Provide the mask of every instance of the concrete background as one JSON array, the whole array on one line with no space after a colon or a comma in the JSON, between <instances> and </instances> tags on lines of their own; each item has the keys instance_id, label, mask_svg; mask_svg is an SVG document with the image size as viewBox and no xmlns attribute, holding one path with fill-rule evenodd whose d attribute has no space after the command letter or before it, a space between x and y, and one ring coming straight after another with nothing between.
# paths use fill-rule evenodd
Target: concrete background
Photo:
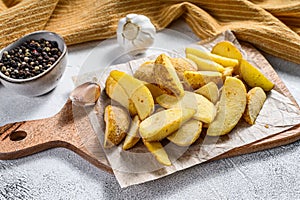
<instances>
[{"instance_id":1,"label":"concrete background","mask_svg":"<svg viewBox=\"0 0 300 200\"><path fill-rule=\"evenodd\" d=\"M121 189L113 175L103 172L74 153L68 150L59 148L46 151L20 159L8 161L0 161L0 200L9 199L300 199L300 141L291 144L259 152L202 164L158 180ZM59 111L67 97L68 91L71 91L70 78L79 69L81 61L97 43L88 43L70 47L69 62L69 67L62 81L67 83L68 87L63 87L54 91L50 99L46 97L34 100L41 102L46 101L50 107L43 106L42 116L49 116ZM300 100L300 66L271 56L265 55L287 85L299 104ZM14 111L18 113L19 118L31 119L41 117L39 113L32 114L25 108L20 106ZM178 21L171 26L171 28L195 37L185 23ZM14 114L6 108L5 112L6 116L0 120L7 122L15 118ZM11 100L7 97L1 99L1 105L8 105ZM1 96L6 89L0 86ZM30 103L31 99L25 99ZM20 100L18 96L14 97Z\"/></svg>"}]
</instances>

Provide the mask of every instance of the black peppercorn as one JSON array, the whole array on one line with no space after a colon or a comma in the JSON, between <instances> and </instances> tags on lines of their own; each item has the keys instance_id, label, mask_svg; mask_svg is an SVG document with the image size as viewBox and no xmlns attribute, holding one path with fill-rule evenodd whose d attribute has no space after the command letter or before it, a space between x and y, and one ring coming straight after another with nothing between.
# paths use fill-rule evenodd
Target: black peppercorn
<instances>
[{"instance_id":1,"label":"black peppercorn","mask_svg":"<svg viewBox=\"0 0 300 200\"><path fill-rule=\"evenodd\" d=\"M19 46L14 48L9 51L4 51L0 60L0 72L4 74L9 77L16 79L23 79L32 77L37 75L45 71L50 67L56 62L62 53L58 47L57 42L53 41L49 41L43 38L38 40L30 40L26 41Z\"/></svg>"}]
</instances>

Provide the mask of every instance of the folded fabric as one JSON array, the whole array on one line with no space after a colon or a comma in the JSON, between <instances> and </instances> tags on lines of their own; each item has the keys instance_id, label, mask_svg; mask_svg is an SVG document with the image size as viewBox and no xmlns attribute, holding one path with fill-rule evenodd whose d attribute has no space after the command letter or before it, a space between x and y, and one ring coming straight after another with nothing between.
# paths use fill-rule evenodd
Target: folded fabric
<instances>
[{"instance_id":1,"label":"folded fabric","mask_svg":"<svg viewBox=\"0 0 300 200\"><path fill-rule=\"evenodd\" d=\"M173 21L179 17L183 17L197 35L202 39L215 35L228 29L232 30L236 35L239 40L247 41L251 43L261 50L271 54L285 59L300 64L300 0L194 0L190 1L170 0L150 0L146 1L136 0L24 0L0 0L0 48L2 48L25 34L38 30L48 30L61 34L69 45L88 41L104 39L115 36L118 20L122 17L129 13L134 13L143 14L149 17L155 25L158 30L165 28Z\"/></svg>"}]
</instances>

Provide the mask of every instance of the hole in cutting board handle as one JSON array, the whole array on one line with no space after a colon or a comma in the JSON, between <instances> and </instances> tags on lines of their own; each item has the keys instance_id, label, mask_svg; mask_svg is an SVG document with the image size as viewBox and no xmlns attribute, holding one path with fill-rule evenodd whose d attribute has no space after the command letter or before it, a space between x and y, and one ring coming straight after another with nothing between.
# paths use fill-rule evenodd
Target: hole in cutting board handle
<instances>
[{"instance_id":1,"label":"hole in cutting board handle","mask_svg":"<svg viewBox=\"0 0 300 200\"><path fill-rule=\"evenodd\" d=\"M25 131L16 131L12 132L9 136L9 137L11 141L20 141L26 138L27 134Z\"/></svg>"}]
</instances>

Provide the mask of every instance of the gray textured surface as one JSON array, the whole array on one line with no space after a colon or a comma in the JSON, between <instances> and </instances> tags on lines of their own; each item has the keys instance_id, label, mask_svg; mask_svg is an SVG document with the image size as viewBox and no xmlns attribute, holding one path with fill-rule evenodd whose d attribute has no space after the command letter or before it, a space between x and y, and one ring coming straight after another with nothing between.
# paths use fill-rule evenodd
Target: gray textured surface
<instances>
[{"instance_id":1,"label":"gray textured surface","mask_svg":"<svg viewBox=\"0 0 300 200\"><path fill-rule=\"evenodd\" d=\"M292 144L264 151L208 163L196 166L161 179L143 184L121 189L113 175L108 174L95 167L71 151L59 148L50 150L24 158L10 161L0 161L0 199L123 199L300 199L300 140ZM266 55L299 103L300 103L300 76L299 72L300 66ZM70 59L71 65L78 68L80 64L77 60L83 59L94 43L76 46L71 48ZM191 35L190 31L185 25L180 24L173 27Z\"/></svg>"}]
</instances>

